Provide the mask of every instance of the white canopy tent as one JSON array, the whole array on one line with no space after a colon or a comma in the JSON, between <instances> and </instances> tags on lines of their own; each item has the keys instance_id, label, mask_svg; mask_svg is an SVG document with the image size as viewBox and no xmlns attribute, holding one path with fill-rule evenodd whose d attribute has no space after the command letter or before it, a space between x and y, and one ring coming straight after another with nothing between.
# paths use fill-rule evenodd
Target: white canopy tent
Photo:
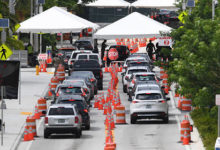
<instances>
[{"instance_id":1,"label":"white canopy tent","mask_svg":"<svg viewBox=\"0 0 220 150\"><path fill-rule=\"evenodd\" d=\"M131 4L123 0L95 0L97 1L86 4L86 6L93 7L129 7L130 5Z\"/></svg>"},{"instance_id":2,"label":"white canopy tent","mask_svg":"<svg viewBox=\"0 0 220 150\"><path fill-rule=\"evenodd\" d=\"M135 2L131 4L131 7L147 8L151 8L164 9L177 9L176 5L175 7L176 0L139 0L135 1Z\"/></svg>"},{"instance_id":3,"label":"white canopy tent","mask_svg":"<svg viewBox=\"0 0 220 150\"><path fill-rule=\"evenodd\" d=\"M106 39L125 38L141 38L145 37L147 38L156 37L160 37L160 32L170 32L172 28L169 27L154 20L139 13L135 12L133 12L133 13L109 25L99 30L94 34L93 38L96 39Z\"/></svg>"},{"instance_id":4,"label":"white canopy tent","mask_svg":"<svg viewBox=\"0 0 220 150\"><path fill-rule=\"evenodd\" d=\"M80 32L82 29L89 28L97 29L99 26L95 24L77 16L66 11L58 7L55 6L21 23L19 28L17 31L17 32L28 33L63 33L76 32Z\"/></svg>"}]
</instances>

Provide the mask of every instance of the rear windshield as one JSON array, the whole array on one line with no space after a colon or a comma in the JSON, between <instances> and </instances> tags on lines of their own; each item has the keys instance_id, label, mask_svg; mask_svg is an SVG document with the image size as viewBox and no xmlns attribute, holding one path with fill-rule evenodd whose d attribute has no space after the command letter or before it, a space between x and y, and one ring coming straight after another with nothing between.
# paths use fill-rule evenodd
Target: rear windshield
<instances>
[{"instance_id":1,"label":"rear windshield","mask_svg":"<svg viewBox=\"0 0 220 150\"><path fill-rule=\"evenodd\" d=\"M134 62L132 63L128 63L128 67L139 66L147 66L149 64L146 62Z\"/></svg>"},{"instance_id":2,"label":"rear windshield","mask_svg":"<svg viewBox=\"0 0 220 150\"><path fill-rule=\"evenodd\" d=\"M135 70L130 70L129 69L128 74L131 74L139 72L147 72L147 70L143 69L133 69Z\"/></svg>"},{"instance_id":3,"label":"rear windshield","mask_svg":"<svg viewBox=\"0 0 220 150\"><path fill-rule=\"evenodd\" d=\"M155 81L155 76L153 75L136 75L136 79L139 81Z\"/></svg>"},{"instance_id":4,"label":"rear windshield","mask_svg":"<svg viewBox=\"0 0 220 150\"><path fill-rule=\"evenodd\" d=\"M79 54L78 59L87 59L87 55L80 55Z\"/></svg>"},{"instance_id":5,"label":"rear windshield","mask_svg":"<svg viewBox=\"0 0 220 150\"><path fill-rule=\"evenodd\" d=\"M144 94L138 94L136 97L136 99L141 100L152 100L161 99L162 98L161 94L157 93L148 93Z\"/></svg>"},{"instance_id":6,"label":"rear windshield","mask_svg":"<svg viewBox=\"0 0 220 150\"><path fill-rule=\"evenodd\" d=\"M74 64L73 68L100 68L100 66L98 62L99 61L93 61L95 60L91 61L90 61L84 60L86 61L76 61Z\"/></svg>"},{"instance_id":7,"label":"rear windshield","mask_svg":"<svg viewBox=\"0 0 220 150\"><path fill-rule=\"evenodd\" d=\"M49 115L74 115L74 113L73 108L57 107L59 108L50 108Z\"/></svg>"},{"instance_id":8,"label":"rear windshield","mask_svg":"<svg viewBox=\"0 0 220 150\"><path fill-rule=\"evenodd\" d=\"M62 92L60 93L67 94L81 94L82 92L80 87L61 87L60 91Z\"/></svg>"},{"instance_id":9,"label":"rear windshield","mask_svg":"<svg viewBox=\"0 0 220 150\"><path fill-rule=\"evenodd\" d=\"M91 59L98 60L98 56L96 55L89 55L89 59Z\"/></svg>"},{"instance_id":10,"label":"rear windshield","mask_svg":"<svg viewBox=\"0 0 220 150\"><path fill-rule=\"evenodd\" d=\"M127 60L126 63L127 65L129 62L136 61L146 61L143 59L133 59L131 60Z\"/></svg>"},{"instance_id":11,"label":"rear windshield","mask_svg":"<svg viewBox=\"0 0 220 150\"><path fill-rule=\"evenodd\" d=\"M92 44L88 41L76 41L75 44L76 46L81 45L90 45Z\"/></svg>"},{"instance_id":12,"label":"rear windshield","mask_svg":"<svg viewBox=\"0 0 220 150\"><path fill-rule=\"evenodd\" d=\"M78 110L82 110L86 108L86 107L82 100L61 100L57 103L62 104L76 104L76 105L78 109Z\"/></svg>"},{"instance_id":13,"label":"rear windshield","mask_svg":"<svg viewBox=\"0 0 220 150\"><path fill-rule=\"evenodd\" d=\"M160 88L158 87L152 87L146 86L148 87L138 87L138 90L136 91L147 90L160 90Z\"/></svg>"}]
</instances>

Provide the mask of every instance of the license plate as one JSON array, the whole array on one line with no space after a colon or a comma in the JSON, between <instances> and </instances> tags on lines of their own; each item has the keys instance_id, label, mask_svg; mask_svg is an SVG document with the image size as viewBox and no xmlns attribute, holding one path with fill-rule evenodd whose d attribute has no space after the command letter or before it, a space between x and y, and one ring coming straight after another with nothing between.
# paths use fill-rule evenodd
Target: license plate
<instances>
[{"instance_id":1,"label":"license plate","mask_svg":"<svg viewBox=\"0 0 220 150\"><path fill-rule=\"evenodd\" d=\"M146 108L149 109L153 106L151 105L146 105Z\"/></svg>"},{"instance_id":2,"label":"license plate","mask_svg":"<svg viewBox=\"0 0 220 150\"><path fill-rule=\"evenodd\" d=\"M65 119L58 119L58 123L65 123Z\"/></svg>"}]
</instances>

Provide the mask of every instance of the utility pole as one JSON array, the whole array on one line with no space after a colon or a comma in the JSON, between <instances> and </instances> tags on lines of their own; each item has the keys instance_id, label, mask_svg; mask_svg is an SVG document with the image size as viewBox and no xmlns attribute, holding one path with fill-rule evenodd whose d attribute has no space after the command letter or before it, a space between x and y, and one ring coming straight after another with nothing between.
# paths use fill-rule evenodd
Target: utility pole
<instances>
[{"instance_id":1,"label":"utility pole","mask_svg":"<svg viewBox=\"0 0 220 150\"><path fill-rule=\"evenodd\" d=\"M42 34L40 34L40 53L42 53ZM43 6L41 2L39 5L39 13L42 13L43 11Z\"/></svg>"},{"instance_id":2,"label":"utility pole","mask_svg":"<svg viewBox=\"0 0 220 150\"><path fill-rule=\"evenodd\" d=\"M33 0L30 0L31 9L30 11L30 15L32 18L33 14ZM33 47L33 33L30 33L30 43Z\"/></svg>"},{"instance_id":3,"label":"utility pole","mask_svg":"<svg viewBox=\"0 0 220 150\"><path fill-rule=\"evenodd\" d=\"M39 42L38 38L38 34L35 33L34 36L34 52L38 52L39 48L39 46L37 45L39 45L38 41ZM37 15L38 13L38 0L35 0L34 7L34 15Z\"/></svg>"}]
</instances>

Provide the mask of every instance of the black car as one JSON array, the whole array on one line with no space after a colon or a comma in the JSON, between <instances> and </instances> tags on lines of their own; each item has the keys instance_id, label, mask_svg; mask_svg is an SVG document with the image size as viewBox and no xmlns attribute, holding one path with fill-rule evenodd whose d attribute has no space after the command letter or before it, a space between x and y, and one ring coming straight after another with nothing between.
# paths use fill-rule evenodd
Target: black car
<instances>
[{"instance_id":1,"label":"black car","mask_svg":"<svg viewBox=\"0 0 220 150\"><path fill-rule=\"evenodd\" d=\"M78 50L91 50L92 52L93 48L94 50L93 41L89 39L82 39L75 41L73 45L74 46L78 48Z\"/></svg>"},{"instance_id":2,"label":"black car","mask_svg":"<svg viewBox=\"0 0 220 150\"><path fill-rule=\"evenodd\" d=\"M58 97L55 103L58 104L75 104L77 106L78 110L82 117L82 124L85 128L87 130L91 129L90 128L90 122L89 107L85 101L84 97L77 95L62 95Z\"/></svg>"},{"instance_id":3,"label":"black car","mask_svg":"<svg viewBox=\"0 0 220 150\"><path fill-rule=\"evenodd\" d=\"M97 80L97 85L99 90L102 90L103 88L103 73L102 68L98 61L96 60L78 60L73 64L71 72L78 71L89 71L93 72L94 75Z\"/></svg>"}]
</instances>

